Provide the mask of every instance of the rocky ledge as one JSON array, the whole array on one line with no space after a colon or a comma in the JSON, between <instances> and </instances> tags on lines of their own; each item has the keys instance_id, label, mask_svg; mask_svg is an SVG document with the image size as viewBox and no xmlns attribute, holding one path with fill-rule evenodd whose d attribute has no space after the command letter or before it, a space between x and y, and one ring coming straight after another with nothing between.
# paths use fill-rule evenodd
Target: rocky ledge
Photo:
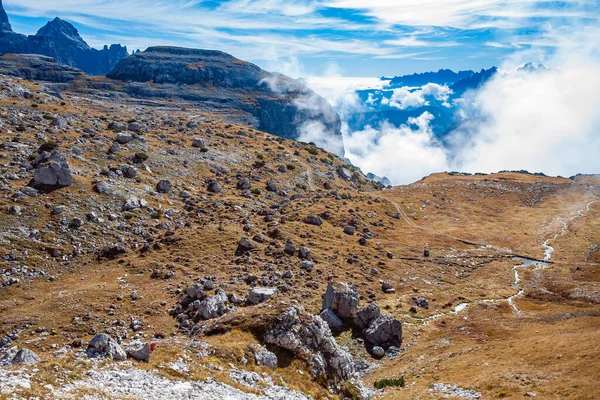
<instances>
[{"instance_id":1,"label":"rocky ledge","mask_svg":"<svg viewBox=\"0 0 600 400\"><path fill-rule=\"evenodd\" d=\"M142 52L134 54L120 61L106 77L128 83L124 90L132 96L166 99L174 98L209 103L216 109L237 109L251 114L253 118L249 123L257 129L289 139L310 141L319 137L323 141L316 144L338 155L343 155L343 141L340 118L327 101L299 82L286 76L265 71L255 65L238 59L228 54L218 51L168 47L152 47Z\"/></svg>"}]
</instances>

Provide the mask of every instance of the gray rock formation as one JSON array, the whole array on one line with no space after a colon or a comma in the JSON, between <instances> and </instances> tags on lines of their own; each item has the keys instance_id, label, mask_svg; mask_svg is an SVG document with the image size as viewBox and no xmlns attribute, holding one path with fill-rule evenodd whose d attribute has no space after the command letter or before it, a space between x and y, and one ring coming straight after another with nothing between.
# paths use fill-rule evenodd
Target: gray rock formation
<instances>
[{"instance_id":1,"label":"gray rock formation","mask_svg":"<svg viewBox=\"0 0 600 400\"><path fill-rule=\"evenodd\" d=\"M399 346L402 341L402 326L401 322L389 315L381 315L370 323L369 327L364 332L365 340L371 344L385 348L392 346Z\"/></svg>"},{"instance_id":2,"label":"gray rock formation","mask_svg":"<svg viewBox=\"0 0 600 400\"><path fill-rule=\"evenodd\" d=\"M27 349L20 349L16 354L12 360L10 364L17 365L31 365L36 364L41 361L40 357L32 351Z\"/></svg>"},{"instance_id":3,"label":"gray rock formation","mask_svg":"<svg viewBox=\"0 0 600 400\"><path fill-rule=\"evenodd\" d=\"M151 348L149 343L146 343L141 346L137 348L127 349L126 352L128 356L138 361L144 362L148 362L150 358L151 352Z\"/></svg>"},{"instance_id":4,"label":"gray rock formation","mask_svg":"<svg viewBox=\"0 0 600 400\"><path fill-rule=\"evenodd\" d=\"M86 352L89 358L108 357L115 361L124 361L127 357L126 353L116 341L106 334L102 333L95 336L89 343Z\"/></svg>"},{"instance_id":5,"label":"gray rock formation","mask_svg":"<svg viewBox=\"0 0 600 400\"><path fill-rule=\"evenodd\" d=\"M32 163L35 170L33 182L36 187L47 188L56 188L69 186L73 184L73 181L70 167L66 159L58 150L54 150L52 153L44 152L37 157Z\"/></svg>"},{"instance_id":6,"label":"gray rock formation","mask_svg":"<svg viewBox=\"0 0 600 400\"><path fill-rule=\"evenodd\" d=\"M361 329L365 329L370 325L372 321L379 317L381 315L379 306L374 302L367 306L360 309L356 314L354 320L354 324Z\"/></svg>"},{"instance_id":7,"label":"gray rock formation","mask_svg":"<svg viewBox=\"0 0 600 400\"><path fill-rule=\"evenodd\" d=\"M276 355L265 348L265 347L258 345L253 346L254 352L254 356L256 365L265 366L274 371L277 367L277 363L278 361Z\"/></svg>"},{"instance_id":8,"label":"gray rock formation","mask_svg":"<svg viewBox=\"0 0 600 400\"><path fill-rule=\"evenodd\" d=\"M332 382L354 378L355 374L354 362L351 355L338 346L327 323L319 317L308 313L299 307L293 307L280 315L274 325L267 332L265 336L265 342L293 352L306 362L315 376L327 375Z\"/></svg>"},{"instance_id":9,"label":"gray rock formation","mask_svg":"<svg viewBox=\"0 0 600 400\"><path fill-rule=\"evenodd\" d=\"M26 36L13 32L7 15L0 0L0 53L35 54L52 57L62 64L80 69L90 75L103 75L110 71L120 60L128 55L127 48L119 45L104 46L102 50L93 49L81 38L76 28L68 22L57 18L49 22L34 35Z\"/></svg>"},{"instance_id":10,"label":"gray rock formation","mask_svg":"<svg viewBox=\"0 0 600 400\"><path fill-rule=\"evenodd\" d=\"M254 305L262 303L268 301L272 297L277 294L277 288L265 288L257 287L251 289L247 296L246 300L249 305Z\"/></svg>"},{"instance_id":11,"label":"gray rock formation","mask_svg":"<svg viewBox=\"0 0 600 400\"><path fill-rule=\"evenodd\" d=\"M331 309L339 318L346 319L354 318L358 310L359 302L359 296L355 286L346 283L340 282L341 283L329 284L323 299L322 310Z\"/></svg>"},{"instance_id":12,"label":"gray rock formation","mask_svg":"<svg viewBox=\"0 0 600 400\"><path fill-rule=\"evenodd\" d=\"M220 291L217 294L207 298L199 303L198 314L202 319L207 320L216 318L225 314L227 309L228 298L224 291Z\"/></svg>"},{"instance_id":13,"label":"gray rock formation","mask_svg":"<svg viewBox=\"0 0 600 400\"><path fill-rule=\"evenodd\" d=\"M289 139L299 139L312 127L317 127L327 133L329 145L327 149L339 155L343 155L343 143L340 118L326 101L300 82L281 75L267 72L250 63L239 60L228 54L219 51L166 47L150 47L145 51L131 55L120 61L106 77L128 83L125 89L130 95L141 97L169 98L178 97L187 100L211 103L218 109L232 108L247 112L251 116L250 121L257 129ZM139 83L154 82L152 87ZM213 91L214 87L219 88L218 94Z\"/></svg>"},{"instance_id":14,"label":"gray rock formation","mask_svg":"<svg viewBox=\"0 0 600 400\"><path fill-rule=\"evenodd\" d=\"M343 331L345 327L343 323L333 311L329 309L325 309L327 310L323 310L319 316L325 321L333 332L339 332Z\"/></svg>"}]
</instances>

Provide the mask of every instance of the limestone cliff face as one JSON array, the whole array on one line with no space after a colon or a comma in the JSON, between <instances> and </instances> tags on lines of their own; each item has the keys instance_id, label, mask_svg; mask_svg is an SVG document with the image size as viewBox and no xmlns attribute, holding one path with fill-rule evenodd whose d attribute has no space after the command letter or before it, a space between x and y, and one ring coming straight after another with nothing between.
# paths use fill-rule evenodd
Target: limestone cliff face
<instances>
[{"instance_id":1,"label":"limestone cliff face","mask_svg":"<svg viewBox=\"0 0 600 400\"><path fill-rule=\"evenodd\" d=\"M300 82L279 74L270 73L253 64L239 60L228 54L218 51L190 49L171 47L151 47L145 51L131 55L119 62L115 68L106 76L111 79L128 82L127 93L142 97L168 98L177 97L192 101L210 102L216 107L242 110L254 116L253 124L257 129L289 139L311 140L337 154L343 155L343 141L340 118L330 105L326 101Z\"/></svg>"},{"instance_id":2,"label":"limestone cliff face","mask_svg":"<svg viewBox=\"0 0 600 400\"><path fill-rule=\"evenodd\" d=\"M127 48L119 45L106 46L101 50L93 49L82 39L77 30L72 24L58 18L49 22L34 35L27 36L13 32L7 15L0 0L0 53L31 54L37 54L52 57L62 64L80 69L90 75L103 75L110 71L120 60L128 55Z\"/></svg>"}]
</instances>

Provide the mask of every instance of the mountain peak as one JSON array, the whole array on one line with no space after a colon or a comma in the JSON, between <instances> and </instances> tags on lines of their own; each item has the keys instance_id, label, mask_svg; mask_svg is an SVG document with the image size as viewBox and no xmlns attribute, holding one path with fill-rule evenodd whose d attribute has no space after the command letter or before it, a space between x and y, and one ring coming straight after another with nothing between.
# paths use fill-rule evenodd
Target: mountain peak
<instances>
[{"instance_id":1,"label":"mountain peak","mask_svg":"<svg viewBox=\"0 0 600 400\"><path fill-rule=\"evenodd\" d=\"M3 7L2 0L0 0L0 31L12 31L12 28L7 15Z\"/></svg>"},{"instance_id":2,"label":"mountain peak","mask_svg":"<svg viewBox=\"0 0 600 400\"><path fill-rule=\"evenodd\" d=\"M534 72L539 71L543 71L548 69L545 65L541 64L536 65L532 62L529 62L524 65L518 69L519 71Z\"/></svg>"},{"instance_id":3,"label":"mountain peak","mask_svg":"<svg viewBox=\"0 0 600 400\"><path fill-rule=\"evenodd\" d=\"M72 41L77 42L80 46L89 47L85 41L81 37L77 29L70 23L57 17L49 22L37 32L37 36L48 36L52 37L56 39L61 38L66 38Z\"/></svg>"}]
</instances>

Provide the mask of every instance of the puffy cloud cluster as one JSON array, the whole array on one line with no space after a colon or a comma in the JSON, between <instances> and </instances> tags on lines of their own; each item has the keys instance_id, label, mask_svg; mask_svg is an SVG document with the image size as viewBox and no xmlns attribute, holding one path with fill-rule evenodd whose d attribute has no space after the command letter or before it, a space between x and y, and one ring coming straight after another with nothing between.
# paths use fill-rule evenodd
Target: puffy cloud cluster
<instances>
[{"instance_id":1,"label":"puffy cloud cluster","mask_svg":"<svg viewBox=\"0 0 600 400\"><path fill-rule=\"evenodd\" d=\"M447 86L433 83L429 83L419 88L402 87L393 90L392 96L389 98L384 97L381 101L381 104L400 109L414 108L431 105L430 104L426 97L432 97L439 101L442 101L444 106L449 107L451 106L448 102L449 96L454 92Z\"/></svg>"},{"instance_id":2,"label":"puffy cloud cluster","mask_svg":"<svg viewBox=\"0 0 600 400\"><path fill-rule=\"evenodd\" d=\"M399 128L385 122L379 126L369 126L358 132L345 132L346 156L364 171L390 178L394 184L411 183L431 173L452 170L468 172L496 172L500 170L526 170L554 175L570 176L579 173L600 173L600 110L598 106L600 87L600 29L588 29L577 34L566 37L564 43L558 43L560 51L551 58L541 60L551 68L547 70L514 70L497 75L476 91L467 92L455 105L458 127L446 138L444 146L436 138L431 129L432 115L428 113L409 120ZM431 84L416 90L399 90L394 92L389 104L402 108L426 104L428 95L443 100L450 89ZM362 104L353 109L355 102L337 104L345 116L354 110L359 112L370 104ZM507 72L507 65L514 66L514 57L500 68ZM350 93L342 96L338 92L338 98L353 98Z\"/></svg>"},{"instance_id":3,"label":"puffy cloud cluster","mask_svg":"<svg viewBox=\"0 0 600 400\"><path fill-rule=\"evenodd\" d=\"M345 137L346 157L366 172L372 172L379 176L386 176L395 184L413 182L435 171L443 171L447 169L448 163L446 150L436 138L430 126L433 117L430 113L426 112L417 118L409 118L406 124L398 128L388 123L384 123L376 129L369 126L365 130L357 132L347 132Z\"/></svg>"}]
</instances>

